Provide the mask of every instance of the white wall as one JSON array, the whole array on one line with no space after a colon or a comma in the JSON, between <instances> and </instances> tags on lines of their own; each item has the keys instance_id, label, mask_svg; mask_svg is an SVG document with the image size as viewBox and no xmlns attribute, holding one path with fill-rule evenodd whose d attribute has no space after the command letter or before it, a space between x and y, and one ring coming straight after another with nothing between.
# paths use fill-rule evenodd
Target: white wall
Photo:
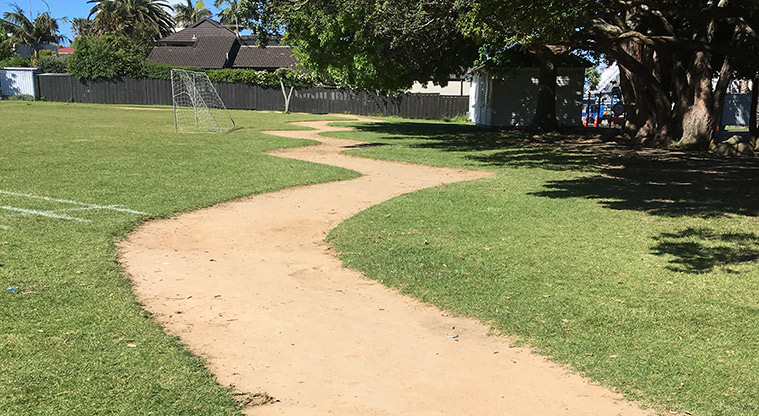
<instances>
[{"instance_id":1,"label":"white wall","mask_svg":"<svg viewBox=\"0 0 759 416\"><path fill-rule=\"evenodd\" d=\"M35 68L0 68L0 95L10 96L22 94L31 95L33 98L35 95L34 74Z\"/></svg>"},{"instance_id":2,"label":"white wall","mask_svg":"<svg viewBox=\"0 0 759 416\"><path fill-rule=\"evenodd\" d=\"M473 107L469 117L475 124L491 127L524 127L530 124L534 116L538 91L539 68L522 68L495 78L491 75L486 73L475 76L476 89L473 85L469 103ZM556 107L558 120L565 125L581 126L582 95L584 80L584 68L559 68L557 78Z\"/></svg>"},{"instance_id":3,"label":"white wall","mask_svg":"<svg viewBox=\"0 0 759 416\"><path fill-rule=\"evenodd\" d=\"M437 93L441 95L456 96L466 96L470 95L470 88L473 82L464 80L449 80L447 86L443 87L435 84L433 82L421 83L415 81L412 87L408 92L413 93Z\"/></svg>"},{"instance_id":4,"label":"white wall","mask_svg":"<svg viewBox=\"0 0 759 416\"><path fill-rule=\"evenodd\" d=\"M488 74L476 74L473 78L472 83L472 87L470 91L470 98L469 102L470 106L469 116L469 120L473 123L480 126L490 126L491 121L490 117L492 113L491 104L491 98L489 94L491 90L492 77Z\"/></svg>"}]
</instances>

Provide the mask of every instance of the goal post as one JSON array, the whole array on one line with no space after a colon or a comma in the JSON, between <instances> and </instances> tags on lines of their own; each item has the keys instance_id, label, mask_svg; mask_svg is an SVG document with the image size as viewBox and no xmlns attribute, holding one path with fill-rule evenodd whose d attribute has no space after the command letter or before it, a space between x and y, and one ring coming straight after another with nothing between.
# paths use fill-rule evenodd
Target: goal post
<instances>
[{"instance_id":1,"label":"goal post","mask_svg":"<svg viewBox=\"0 0 759 416\"><path fill-rule=\"evenodd\" d=\"M235 128L235 124L218 93L211 83L206 73L172 68L171 73L175 131L179 133L222 133L230 131Z\"/></svg>"}]
</instances>

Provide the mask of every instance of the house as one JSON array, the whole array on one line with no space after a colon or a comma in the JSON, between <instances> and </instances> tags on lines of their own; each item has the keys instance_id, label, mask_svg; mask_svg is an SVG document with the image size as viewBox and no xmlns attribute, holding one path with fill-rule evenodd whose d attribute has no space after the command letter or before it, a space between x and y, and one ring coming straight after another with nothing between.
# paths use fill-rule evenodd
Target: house
<instances>
[{"instance_id":1,"label":"house","mask_svg":"<svg viewBox=\"0 0 759 416\"><path fill-rule=\"evenodd\" d=\"M27 45L20 44L22 45L16 45L16 53L24 58L28 58L34 56L34 49ZM14 31L19 29L19 26L4 19L0 19L0 29L4 30L8 36L12 35ZM50 50L54 52L58 52L58 46L55 44L48 43L44 43L39 45L39 50Z\"/></svg>"},{"instance_id":2,"label":"house","mask_svg":"<svg viewBox=\"0 0 759 416\"><path fill-rule=\"evenodd\" d=\"M469 118L472 123L482 126L498 128L509 127L527 127L534 118L539 87L539 70L533 57L521 56L520 65L513 68L497 70L485 67L473 71L472 84L469 95L470 103ZM583 93L585 70L591 64L580 57L571 57L559 63L556 81L556 114L559 122L568 126L580 126L582 122Z\"/></svg>"},{"instance_id":3,"label":"house","mask_svg":"<svg viewBox=\"0 0 759 416\"><path fill-rule=\"evenodd\" d=\"M260 47L256 45L256 38L252 36L240 36L225 26L209 18L205 18L182 30L165 37L158 41L158 45L152 50L148 58L152 61L173 66L180 66L197 67L205 69L240 68L272 71L278 68L287 67L293 68L297 65L291 50L288 46L280 45L278 40L271 40L266 47Z\"/></svg>"}]
</instances>

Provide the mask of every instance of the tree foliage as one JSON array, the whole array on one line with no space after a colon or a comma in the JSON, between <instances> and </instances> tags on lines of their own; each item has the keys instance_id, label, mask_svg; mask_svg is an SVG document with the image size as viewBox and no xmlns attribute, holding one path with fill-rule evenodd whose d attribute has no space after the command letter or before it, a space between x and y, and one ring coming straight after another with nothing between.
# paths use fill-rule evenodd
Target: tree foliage
<instances>
[{"instance_id":1,"label":"tree foliage","mask_svg":"<svg viewBox=\"0 0 759 416\"><path fill-rule=\"evenodd\" d=\"M36 65L40 73L68 73L67 64L68 57L65 55L51 54L53 55L42 56L37 60Z\"/></svg>"},{"instance_id":2,"label":"tree foliage","mask_svg":"<svg viewBox=\"0 0 759 416\"><path fill-rule=\"evenodd\" d=\"M75 38L82 35L88 35L93 33L93 26L94 22L88 18L74 18L71 20L72 28L72 33Z\"/></svg>"},{"instance_id":3,"label":"tree foliage","mask_svg":"<svg viewBox=\"0 0 759 416\"><path fill-rule=\"evenodd\" d=\"M244 28L243 22L240 16L240 0L214 0L214 6L218 8L223 7L223 8L218 14L220 23L233 28L236 34L237 33Z\"/></svg>"},{"instance_id":4,"label":"tree foliage","mask_svg":"<svg viewBox=\"0 0 759 416\"><path fill-rule=\"evenodd\" d=\"M178 3L173 6L175 13L174 17L177 23L182 26L187 27L205 18L210 18L213 14L206 6L203 0L198 0L193 3L193 0L186 0L186 3Z\"/></svg>"},{"instance_id":5,"label":"tree foliage","mask_svg":"<svg viewBox=\"0 0 759 416\"><path fill-rule=\"evenodd\" d=\"M79 79L107 79L128 76L140 73L144 60L144 52L141 45L131 39L112 33L106 33L102 35L81 35L73 42L74 52L68 60L68 72Z\"/></svg>"},{"instance_id":6,"label":"tree foliage","mask_svg":"<svg viewBox=\"0 0 759 416\"><path fill-rule=\"evenodd\" d=\"M13 30L9 40L14 43L27 45L34 50L35 58L39 53L40 46L46 43L57 43L65 38L58 33L58 19L53 18L47 13L38 14L34 20L31 20L17 4L12 4L12 11L4 13L4 18L17 26Z\"/></svg>"},{"instance_id":7,"label":"tree foliage","mask_svg":"<svg viewBox=\"0 0 759 416\"><path fill-rule=\"evenodd\" d=\"M93 4L89 17L93 19L93 28L97 34L112 33L120 33L130 37L134 31L144 31L147 26L154 31L156 37L166 36L174 31L175 23L170 12L174 10L166 1L160 0L89 0L88 3Z\"/></svg>"},{"instance_id":8,"label":"tree foliage","mask_svg":"<svg viewBox=\"0 0 759 416\"><path fill-rule=\"evenodd\" d=\"M241 0L239 6L239 16L245 27L251 29L257 40L259 46L265 46L270 35L281 35L283 30L280 19L278 17L276 8L276 3L266 0Z\"/></svg>"},{"instance_id":9,"label":"tree foliage","mask_svg":"<svg viewBox=\"0 0 759 416\"><path fill-rule=\"evenodd\" d=\"M4 28L0 26L0 61L10 58L15 54L15 48L13 44L8 37Z\"/></svg>"},{"instance_id":10,"label":"tree foliage","mask_svg":"<svg viewBox=\"0 0 759 416\"><path fill-rule=\"evenodd\" d=\"M456 0L445 0L434 2L421 2L406 0L390 2L370 0L321 0L295 1L281 0L275 4L278 15L287 28L286 40L294 46L296 53L305 67L330 77L347 86L375 90L398 90L410 87L414 80L431 80L445 84L452 73L462 73L477 56L477 46L457 29L461 9L455 7Z\"/></svg>"}]
</instances>

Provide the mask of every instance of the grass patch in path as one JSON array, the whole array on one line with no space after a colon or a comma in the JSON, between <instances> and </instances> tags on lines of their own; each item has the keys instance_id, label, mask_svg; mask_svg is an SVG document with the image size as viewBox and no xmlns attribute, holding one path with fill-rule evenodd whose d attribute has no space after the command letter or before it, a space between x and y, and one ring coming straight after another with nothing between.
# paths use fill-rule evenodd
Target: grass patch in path
<instances>
[{"instance_id":1,"label":"grass patch in path","mask_svg":"<svg viewBox=\"0 0 759 416\"><path fill-rule=\"evenodd\" d=\"M251 194L273 191L286 187L356 177L356 172L265 155L264 151L280 147L302 145L308 142L259 134L260 130L295 129L286 122L326 119L318 116L233 111L239 129L227 134L174 134L172 111L139 111L95 105L0 102L0 217L0 412L4 415L91 415L112 414L135 415L216 415L239 414L239 407L228 391L215 382L201 360L182 347L179 341L167 336L134 301L127 279L121 274L112 242L148 218L167 216Z\"/></svg>"},{"instance_id":2,"label":"grass patch in path","mask_svg":"<svg viewBox=\"0 0 759 416\"><path fill-rule=\"evenodd\" d=\"M697 415L759 415L759 239L758 163L751 159L722 160L699 154L638 153L577 139L562 143L528 143L521 134L490 132L463 125L392 120L382 125L355 125L361 132L328 134L373 143L348 154L391 160L496 171L494 178L444 186L398 197L364 212L338 226L329 236L347 265L415 297L458 313L475 317L610 387L618 388L629 397L660 408Z\"/></svg>"}]
</instances>

